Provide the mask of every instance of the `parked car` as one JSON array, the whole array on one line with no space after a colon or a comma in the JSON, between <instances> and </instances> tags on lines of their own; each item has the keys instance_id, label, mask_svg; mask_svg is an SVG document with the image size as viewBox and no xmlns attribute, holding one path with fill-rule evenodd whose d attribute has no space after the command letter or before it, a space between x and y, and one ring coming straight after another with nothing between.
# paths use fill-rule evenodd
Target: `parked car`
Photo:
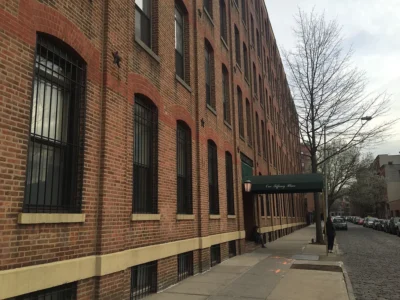
<instances>
[{"instance_id":1,"label":"parked car","mask_svg":"<svg viewBox=\"0 0 400 300\"><path fill-rule=\"evenodd\" d=\"M382 231L384 231L386 221L385 219L381 219L380 221L379 228L378 226L377 230Z\"/></svg>"},{"instance_id":2,"label":"parked car","mask_svg":"<svg viewBox=\"0 0 400 300\"><path fill-rule=\"evenodd\" d=\"M362 218L360 218L357 224L359 225L363 225L364 223L364 219Z\"/></svg>"},{"instance_id":3,"label":"parked car","mask_svg":"<svg viewBox=\"0 0 400 300\"><path fill-rule=\"evenodd\" d=\"M333 224L335 229L338 230L347 230L348 228L347 229L347 224L344 219L340 217L337 217L333 219Z\"/></svg>"},{"instance_id":4,"label":"parked car","mask_svg":"<svg viewBox=\"0 0 400 300\"><path fill-rule=\"evenodd\" d=\"M399 236L400 217L392 217L389 222L389 233L396 234L398 234Z\"/></svg>"},{"instance_id":5,"label":"parked car","mask_svg":"<svg viewBox=\"0 0 400 300\"><path fill-rule=\"evenodd\" d=\"M384 231L387 233L389 233L389 224L390 220L388 218L386 221L385 219L383 230Z\"/></svg>"},{"instance_id":6,"label":"parked car","mask_svg":"<svg viewBox=\"0 0 400 300\"><path fill-rule=\"evenodd\" d=\"M379 230L381 222L381 221L380 219L376 219L373 221L372 228L375 230Z\"/></svg>"},{"instance_id":7,"label":"parked car","mask_svg":"<svg viewBox=\"0 0 400 300\"><path fill-rule=\"evenodd\" d=\"M358 223L361 218L359 217L354 217L353 222L354 224L358 224Z\"/></svg>"},{"instance_id":8,"label":"parked car","mask_svg":"<svg viewBox=\"0 0 400 300\"><path fill-rule=\"evenodd\" d=\"M374 222L378 219L376 218L371 217L367 218L368 220L364 223L365 225L365 227L369 228L373 228L373 226Z\"/></svg>"}]
</instances>

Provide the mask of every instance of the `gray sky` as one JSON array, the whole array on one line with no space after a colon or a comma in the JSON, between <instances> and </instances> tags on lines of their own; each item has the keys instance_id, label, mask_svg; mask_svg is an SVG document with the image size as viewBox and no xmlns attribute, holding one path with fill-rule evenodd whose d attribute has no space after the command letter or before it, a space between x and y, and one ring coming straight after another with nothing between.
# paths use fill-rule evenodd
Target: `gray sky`
<instances>
[{"instance_id":1,"label":"gray sky","mask_svg":"<svg viewBox=\"0 0 400 300\"><path fill-rule=\"evenodd\" d=\"M295 42L292 30L294 23L294 17L300 8L308 12L314 8L318 12L324 11L328 19L336 18L343 27L343 33L346 39L345 43L352 46L355 52L353 58L354 62L360 69L365 71L370 83L368 91L386 91L392 95L392 108L388 118L400 118L400 0L267 0L266 3L276 39L280 49L289 49L293 47ZM393 138L375 147L366 150L375 154L400 154L400 121L393 128ZM376 119L370 122L380 122Z\"/></svg>"}]
</instances>

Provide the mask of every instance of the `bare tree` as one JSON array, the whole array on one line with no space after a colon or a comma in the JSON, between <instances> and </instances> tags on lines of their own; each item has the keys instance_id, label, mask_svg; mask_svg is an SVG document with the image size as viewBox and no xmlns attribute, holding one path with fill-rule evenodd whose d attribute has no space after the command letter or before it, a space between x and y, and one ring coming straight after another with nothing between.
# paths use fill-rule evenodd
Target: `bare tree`
<instances>
[{"instance_id":1,"label":"bare tree","mask_svg":"<svg viewBox=\"0 0 400 300\"><path fill-rule=\"evenodd\" d=\"M352 66L352 51L344 49L341 29L336 20L326 21L324 14L318 14L313 11L308 14L299 10L294 31L297 42L295 49L283 53L293 98L296 105L300 124L300 139L308 148L311 158L313 174L318 172L318 167L327 160L351 148L373 142L377 143L384 140L395 120L385 120L381 122L362 122L361 119L368 116L367 120L385 115L390 107L390 97L385 93L375 95L367 92L366 88L368 83L364 73ZM315 192L314 196L316 215L316 239L319 244L323 242L320 214L319 194ZM327 145L339 139L345 142L338 148L331 152L325 157L318 155L324 146L324 132L327 128Z\"/></svg>"}]
</instances>

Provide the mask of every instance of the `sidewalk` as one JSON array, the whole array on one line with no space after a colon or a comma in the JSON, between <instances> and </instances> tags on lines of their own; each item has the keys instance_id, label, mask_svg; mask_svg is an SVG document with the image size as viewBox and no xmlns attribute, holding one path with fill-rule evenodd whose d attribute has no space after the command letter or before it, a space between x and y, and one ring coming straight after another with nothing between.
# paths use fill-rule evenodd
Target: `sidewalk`
<instances>
[{"instance_id":1,"label":"sidewalk","mask_svg":"<svg viewBox=\"0 0 400 300\"><path fill-rule=\"evenodd\" d=\"M167 300L171 299L178 300L226 300L230 299L253 300L259 299L276 300L310 300L314 299L329 300L345 300L349 299L342 269L342 263L337 260L336 254L331 254L326 258L325 245L312 245L308 244L315 235L315 226L309 226L268 244L266 249L259 249L251 253L235 257L225 261L204 273L187 279L163 292L148 298L154 300L162 299Z\"/></svg>"}]
</instances>

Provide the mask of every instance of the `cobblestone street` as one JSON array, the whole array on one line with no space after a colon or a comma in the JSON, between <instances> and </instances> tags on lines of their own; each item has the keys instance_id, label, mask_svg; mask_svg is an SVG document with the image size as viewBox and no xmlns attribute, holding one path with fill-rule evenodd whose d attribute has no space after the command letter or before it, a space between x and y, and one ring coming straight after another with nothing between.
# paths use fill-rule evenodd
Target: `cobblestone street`
<instances>
[{"instance_id":1,"label":"cobblestone street","mask_svg":"<svg viewBox=\"0 0 400 300\"><path fill-rule=\"evenodd\" d=\"M348 231L337 231L337 242L342 253L342 259L345 264L351 280L356 298L358 300L370 299L383 300L396 300L400 299L400 289L399 285L400 279L400 238L396 236L381 231L377 231L348 223Z\"/></svg>"}]
</instances>

